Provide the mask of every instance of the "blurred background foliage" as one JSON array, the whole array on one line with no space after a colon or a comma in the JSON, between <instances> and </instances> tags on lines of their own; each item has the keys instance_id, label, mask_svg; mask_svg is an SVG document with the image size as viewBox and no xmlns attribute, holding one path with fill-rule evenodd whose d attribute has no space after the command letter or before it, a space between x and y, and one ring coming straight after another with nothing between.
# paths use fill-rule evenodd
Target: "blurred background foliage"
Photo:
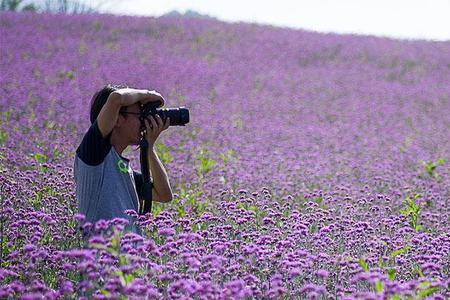
<instances>
[{"instance_id":1,"label":"blurred background foliage","mask_svg":"<svg viewBox=\"0 0 450 300\"><path fill-rule=\"evenodd\" d=\"M38 1L18 0L0 0L0 10L5 11L25 11L42 12L63 13L72 14L91 13L98 12L100 8L107 4L112 4L118 1L110 0L98 1L98 3L94 5L88 1L66 0L42 0Z\"/></svg>"}]
</instances>

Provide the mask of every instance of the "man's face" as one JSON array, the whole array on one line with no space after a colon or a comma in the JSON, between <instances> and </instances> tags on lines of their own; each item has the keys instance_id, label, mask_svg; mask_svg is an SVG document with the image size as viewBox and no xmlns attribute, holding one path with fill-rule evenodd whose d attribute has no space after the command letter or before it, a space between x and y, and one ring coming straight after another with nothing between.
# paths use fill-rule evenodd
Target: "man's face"
<instances>
[{"instance_id":1,"label":"man's face","mask_svg":"<svg viewBox=\"0 0 450 300\"><path fill-rule=\"evenodd\" d=\"M139 133L140 126L140 122L138 113L140 113L139 104L135 103L135 104L128 106L127 109L126 117L122 116L123 122L121 125L121 131L125 137L128 142L132 145L138 145L140 140L140 131Z\"/></svg>"}]
</instances>

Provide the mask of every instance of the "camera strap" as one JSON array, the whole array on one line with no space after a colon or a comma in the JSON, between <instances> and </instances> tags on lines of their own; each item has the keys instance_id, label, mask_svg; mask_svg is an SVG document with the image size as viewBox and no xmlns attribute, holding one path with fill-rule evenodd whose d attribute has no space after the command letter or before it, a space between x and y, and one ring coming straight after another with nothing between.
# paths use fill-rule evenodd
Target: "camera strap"
<instances>
[{"instance_id":1,"label":"camera strap","mask_svg":"<svg viewBox=\"0 0 450 300\"><path fill-rule=\"evenodd\" d=\"M143 180L140 190L140 194L142 198L139 208L139 214L144 215L152 211L152 190L153 184L150 178L149 166L148 157L148 150L149 146L148 142L145 137L145 132L146 128L145 123L145 117L142 111L142 106L141 104L140 127L141 138L140 141L140 158L141 172Z\"/></svg>"}]
</instances>

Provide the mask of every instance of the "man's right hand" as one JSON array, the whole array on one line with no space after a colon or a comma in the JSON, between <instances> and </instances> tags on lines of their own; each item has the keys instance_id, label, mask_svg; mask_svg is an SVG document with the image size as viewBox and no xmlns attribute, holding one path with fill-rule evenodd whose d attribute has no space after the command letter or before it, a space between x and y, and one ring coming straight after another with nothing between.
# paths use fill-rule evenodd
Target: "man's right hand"
<instances>
[{"instance_id":1,"label":"man's right hand","mask_svg":"<svg viewBox=\"0 0 450 300\"><path fill-rule=\"evenodd\" d=\"M162 101L160 107L164 106L165 100L160 93L153 90L151 91L144 89L123 88L125 89L120 89L115 91L110 94L109 98L116 98L120 105L121 106L129 106L137 102L141 102L143 104L150 102Z\"/></svg>"}]
</instances>

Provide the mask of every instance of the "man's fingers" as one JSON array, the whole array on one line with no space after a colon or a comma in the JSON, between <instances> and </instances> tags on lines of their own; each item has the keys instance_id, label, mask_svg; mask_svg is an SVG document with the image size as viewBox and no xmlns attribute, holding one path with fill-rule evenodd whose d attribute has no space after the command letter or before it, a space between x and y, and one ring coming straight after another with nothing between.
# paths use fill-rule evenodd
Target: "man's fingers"
<instances>
[{"instance_id":1,"label":"man's fingers","mask_svg":"<svg viewBox=\"0 0 450 300\"><path fill-rule=\"evenodd\" d=\"M164 106L165 102L165 100L160 93L159 93L155 91L144 90L144 91L141 95L141 102L146 103L151 102L155 102L159 101L161 103L160 106L160 107Z\"/></svg>"},{"instance_id":2,"label":"man's fingers","mask_svg":"<svg viewBox=\"0 0 450 300\"><path fill-rule=\"evenodd\" d=\"M145 89L122 88L124 89L119 89L113 92L119 97L122 106L128 106L133 104L137 102L140 102L144 104L150 102L160 102L159 108L165 105L165 100L160 93L153 90L152 91Z\"/></svg>"},{"instance_id":3,"label":"man's fingers","mask_svg":"<svg viewBox=\"0 0 450 300\"><path fill-rule=\"evenodd\" d=\"M157 125L155 120L153 116L150 116L150 120L152 124L152 129L155 129Z\"/></svg>"},{"instance_id":4,"label":"man's fingers","mask_svg":"<svg viewBox=\"0 0 450 300\"><path fill-rule=\"evenodd\" d=\"M147 129L151 129L151 126L148 120L149 119L145 119L146 127Z\"/></svg>"},{"instance_id":5,"label":"man's fingers","mask_svg":"<svg viewBox=\"0 0 450 300\"><path fill-rule=\"evenodd\" d=\"M165 124L164 129L167 129L170 125L170 119L168 116L165 121Z\"/></svg>"},{"instance_id":6,"label":"man's fingers","mask_svg":"<svg viewBox=\"0 0 450 300\"><path fill-rule=\"evenodd\" d=\"M155 118L158 124L158 126L162 128L164 125L164 124L160 116L158 115L156 115Z\"/></svg>"}]
</instances>

